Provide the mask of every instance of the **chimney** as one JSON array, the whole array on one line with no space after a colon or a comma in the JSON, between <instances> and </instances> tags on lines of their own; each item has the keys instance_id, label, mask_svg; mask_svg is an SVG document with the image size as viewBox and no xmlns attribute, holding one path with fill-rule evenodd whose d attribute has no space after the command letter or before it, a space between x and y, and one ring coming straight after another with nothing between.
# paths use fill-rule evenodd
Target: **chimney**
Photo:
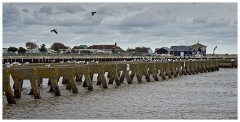
<instances>
[{"instance_id":1,"label":"chimney","mask_svg":"<svg viewBox=\"0 0 240 122\"><path fill-rule=\"evenodd\" d=\"M115 41L115 46L117 46L117 43Z\"/></svg>"}]
</instances>

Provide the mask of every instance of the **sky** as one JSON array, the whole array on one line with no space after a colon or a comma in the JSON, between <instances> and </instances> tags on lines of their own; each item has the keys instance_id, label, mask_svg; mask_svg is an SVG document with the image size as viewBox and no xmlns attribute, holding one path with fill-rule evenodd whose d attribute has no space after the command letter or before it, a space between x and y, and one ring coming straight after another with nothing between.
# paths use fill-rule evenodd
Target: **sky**
<instances>
[{"instance_id":1,"label":"sky","mask_svg":"<svg viewBox=\"0 0 240 122\"><path fill-rule=\"evenodd\" d=\"M200 43L207 46L207 53L212 55L214 47L218 46L214 53L223 54L237 54L238 41L237 34L237 25L238 21L237 16L237 3L173 3L165 3L161 2L153 3L85 3L87 2L63 3L6 3L2 3L2 32L3 36L2 40L3 44L2 48L7 48L11 46L20 47L25 47L26 42L33 42L39 45L45 44L48 49L54 42L59 42L71 47L82 45L100 45L104 44L108 45L112 45L116 43L123 49L139 47L150 47L153 51L156 48L176 46L183 45L192 45L198 43ZM49 31L56 28L59 34L54 34ZM93 17L91 14L92 10L97 12Z\"/></svg>"}]
</instances>

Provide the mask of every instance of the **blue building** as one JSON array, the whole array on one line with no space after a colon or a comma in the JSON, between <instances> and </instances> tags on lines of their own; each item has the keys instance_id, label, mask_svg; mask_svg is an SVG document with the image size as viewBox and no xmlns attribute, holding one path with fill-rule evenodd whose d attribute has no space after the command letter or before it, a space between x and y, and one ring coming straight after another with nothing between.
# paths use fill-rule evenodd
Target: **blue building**
<instances>
[{"instance_id":1,"label":"blue building","mask_svg":"<svg viewBox=\"0 0 240 122\"><path fill-rule=\"evenodd\" d=\"M172 50L170 54L176 56L192 56L193 52L192 54L192 48L189 46L171 46L170 49Z\"/></svg>"}]
</instances>

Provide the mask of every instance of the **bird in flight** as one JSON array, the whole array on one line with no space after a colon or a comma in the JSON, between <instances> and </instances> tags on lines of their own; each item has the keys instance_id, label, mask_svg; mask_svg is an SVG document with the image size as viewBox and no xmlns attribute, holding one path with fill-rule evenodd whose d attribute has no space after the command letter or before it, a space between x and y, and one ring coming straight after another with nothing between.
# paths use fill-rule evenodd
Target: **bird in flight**
<instances>
[{"instance_id":1,"label":"bird in flight","mask_svg":"<svg viewBox=\"0 0 240 122\"><path fill-rule=\"evenodd\" d=\"M93 17L94 14L96 14L96 12L91 12Z\"/></svg>"},{"instance_id":2,"label":"bird in flight","mask_svg":"<svg viewBox=\"0 0 240 122\"><path fill-rule=\"evenodd\" d=\"M51 34L53 32L57 34L58 34L57 29L53 29L52 31L51 29Z\"/></svg>"}]
</instances>

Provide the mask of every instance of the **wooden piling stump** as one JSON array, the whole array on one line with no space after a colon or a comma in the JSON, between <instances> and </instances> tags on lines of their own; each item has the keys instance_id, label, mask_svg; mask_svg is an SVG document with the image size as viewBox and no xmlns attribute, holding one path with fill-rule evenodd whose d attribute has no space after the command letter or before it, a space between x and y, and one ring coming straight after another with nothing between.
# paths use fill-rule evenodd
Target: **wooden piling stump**
<instances>
[{"instance_id":1,"label":"wooden piling stump","mask_svg":"<svg viewBox=\"0 0 240 122\"><path fill-rule=\"evenodd\" d=\"M39 87L38 80L40 79L33 77L30 81L33 93L34 97L34 99L41 99Z\"/></svg>"},{"instance_id":2,"label":"wooden piling stump","mask_svg":"<svg viewBox=\"0 0 240 122\"><path fill-rule=\"evenodd\" d=\"M10 73L9 69L4 69L3 67L3 89L5 93L5 95L9 104L16 104L16 102L14 98L14 97L10 84Z\"/></svg>"},{"instance_id":3,"label":"wooden piling stump","mask_svg":"<svg viewBox=\"0 0 240 122\"><path fill-rule=\"evenodd\" d=\"M52 78L50 79L51 83L51 86L56 97L57 96L61 96L61 92L59 86L58 85L57 76L56 78Z\"/></svg>"}]
</instances>

